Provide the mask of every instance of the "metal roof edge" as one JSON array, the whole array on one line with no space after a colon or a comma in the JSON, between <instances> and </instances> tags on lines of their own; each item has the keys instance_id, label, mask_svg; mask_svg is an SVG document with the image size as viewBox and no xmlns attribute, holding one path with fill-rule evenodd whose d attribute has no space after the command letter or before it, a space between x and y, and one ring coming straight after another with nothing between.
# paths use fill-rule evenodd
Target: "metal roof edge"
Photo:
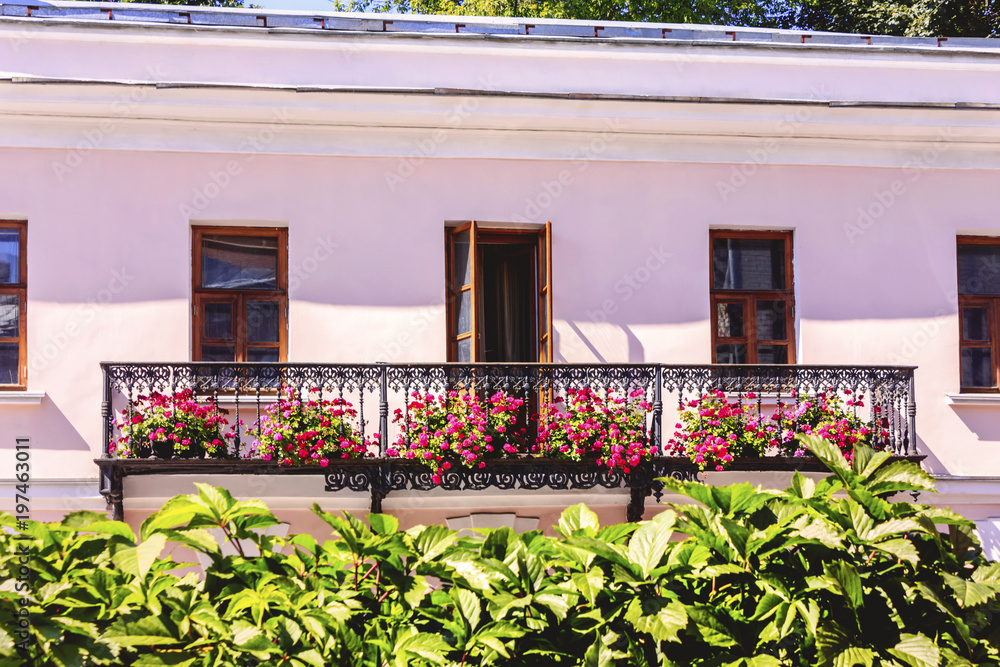
<instances>
[{"instance_id":1,"label":"metal roof edge","mask_svg":"<svg viewBox=\"0 0 1000 667\"><path fill-rule=\"evenodd\" d=\"M414 15L376 13L320 12L148 4L143 3L16 0L12 2L0 2L0 22L24 22L81 26L126 27L183 27L200 29L265 31L274 34L354 34L420 37L438 37L618 44L794 48L812 51L819 49L848 49L855 52L896 51L977 55L1000 54L1000 38L906 37L730 26L529 18Z\"/></svg>"}]
</instances>

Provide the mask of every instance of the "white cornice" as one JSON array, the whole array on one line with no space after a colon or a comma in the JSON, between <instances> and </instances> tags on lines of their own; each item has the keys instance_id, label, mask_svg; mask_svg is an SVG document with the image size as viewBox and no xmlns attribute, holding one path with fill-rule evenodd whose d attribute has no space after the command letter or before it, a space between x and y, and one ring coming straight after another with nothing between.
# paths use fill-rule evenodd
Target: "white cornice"
<instances>
[{"instance_id":1,"label":"white cornice","mask_svg":"<svg viewBox=\"0 0 1000 667\"><path fill-rule=\"evenodd\" d=\"M38 85L0 82L0 147L221 153L246 153L248 138L265 131L270 139L252 150L264 154L384 157L404 157L420 151L423 157L562 160L585 157L589 145L600 145L589 158L604 161L701 162L900 167L911 164L917 151L936 150L932 168L1000 169L1000 109L894 108L767 103L568 99L469 93L321 91L297 92L293 89L255 88L156 87L121 84L81 85L62 83Z\"/></svg>"}]
</instances>

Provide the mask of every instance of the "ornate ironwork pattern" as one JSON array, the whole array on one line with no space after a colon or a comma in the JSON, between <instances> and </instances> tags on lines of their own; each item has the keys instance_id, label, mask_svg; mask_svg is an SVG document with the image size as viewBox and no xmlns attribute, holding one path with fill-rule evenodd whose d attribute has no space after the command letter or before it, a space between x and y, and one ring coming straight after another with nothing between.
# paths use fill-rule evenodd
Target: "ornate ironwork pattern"
<instances>
[{"instance_id":1,"label":"ornate ironwork pattern","mask_svg":"<svg viewBox=\"0 0 1000 667\"><path fill-rule=\"evenodd\" d=\"M736 399L742 399L762 410L763 396L779 405L799 404L804 398L822 391L865 396L864 419L881 422L889 433L889 448L898 455L915 455L913 367L609 364L593 365L571 364L244 364L214 363L168 363L102 364L105 376L105 452L114 435L112 428L116 412L128 414L136 397L154 392L169 394L188 388L201 397L210 397L234 410L233 421L256 422L281 388L303 396L312 393L321 398L340 398L352 401L359 410L363 432L380 434L382 456L390 438L390 410L401 409L407 416L411 393L439 393L451 390L497 392L523 397L527 406L537 406L540 397L564 396L568 390L587 388L606 394L639 391L654 407L647 424L648 437L655 450L662 452L662 425L664 405L682 405L710 391L721 391Z\"/></svg>"},{"instance_id":2,"label":"ornate ironwork pattern","mask_svg":"<svg viewBox=\"0 0 1000 667\"><path fill-rule=\"evenodd\" d=\"M283 391L303 397L347 399L358 409L362 435L378 433L378 450L371 459L331 464L331 468L316 471L325 474L327 491L346 490L372 493L373 509L381 507L381 498L393 491L439 488L461 491L493 488L505 490L632 488L631 516L640 512L644 496L663 492L656 478L697 479L697 470L688 460L659 455L627 474L593 465L533 458L492 460L485 469L451 468L436 485L428 469L385 456L388 445L400 432L389 420L395 409L403 412L408 422L409 400L413 392L441 394L450 390L485 393L502 392L525 399L525 424L531 427L528 410L537 410L540 403L567 394L568 390L588 388L605 395L639 392L652 406L645 432L654 451L664 455L664 412L676 410L714 390L753 406L761 415L773 406L797 405L820 392L834 392L842 397L864 395L863 406L851 406L852 414L888 432L886 447L899 456L916 456L914 367L614 364L315 364L213 363L103 363L104 383L101 418L103 423L102 493L121 505L121 475L138 474L118 465L110 446L116 438L115 419L120 415L131 419L134 401L153 392L170 395L188 389L201 399L212 398L218 409L230 410L230 424L238 424L232 455L246 454L253 441L247 434ZM232 461L236 465L262 462Z\"/></svg>"}]
</instances>

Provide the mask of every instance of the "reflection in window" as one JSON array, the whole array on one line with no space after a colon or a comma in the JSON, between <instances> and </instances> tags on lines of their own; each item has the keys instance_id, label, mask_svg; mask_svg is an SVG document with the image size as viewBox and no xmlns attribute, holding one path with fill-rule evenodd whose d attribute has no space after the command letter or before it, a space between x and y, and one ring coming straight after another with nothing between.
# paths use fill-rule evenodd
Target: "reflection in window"
<instances>
[{"instance_id":1,"label":"reflection in window","mask_svg":"<svg viewBox=\"0 0 1000 667\"><path fill-rule=\"evenodd\" d=\"M718 230L710 233L712 251L711 290L713 325L713 358L715 363L782 364L794 363L794 310L794 298L791 270L792 237L790 232L747 232Z\"/></svg>"},{"instance_id":2,"label":"reflection in window","mask_svg":"<svg viewBox=\"0 0 1000 667\"><path fill-rule=\"evenodd\" d=\"M287 320L287 230L258 228L217 228L195 227L193 265L196 269L194 277L195 317L194 358L201 361L276 362L285 359Z\"/></svg>"}]
</instances>

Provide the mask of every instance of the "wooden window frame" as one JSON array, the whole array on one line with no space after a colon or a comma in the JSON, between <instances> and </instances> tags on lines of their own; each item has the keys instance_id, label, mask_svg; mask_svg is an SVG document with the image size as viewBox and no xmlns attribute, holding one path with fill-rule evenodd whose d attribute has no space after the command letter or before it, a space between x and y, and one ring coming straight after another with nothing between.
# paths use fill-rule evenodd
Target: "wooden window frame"
<instances>
[{"instance_id":1,"label":"wooden window frame","mask_svg":"<svg viewBox=\"0 0 1000 667\"><path fill-rule=\"evenodd\" d=\"M204 337L204 306L209 303L231 302L234 307L234 342L236 362L246 362L248 344L246 338L246 301L276 301L279 305L279 343L253 343L251 347L269 347L278 349L278 362L287 362L288 314L288 228L212 226L192 226L192 232L192 324L193 328L192 345L192 361L201 361L201 350L203 343L211 345L213 341ZM243 236L254 237L271 237L277 239L278 251L277 273L278 289L225 289L201 287L202 277L202 255L203 239L205 235Z\"/></svg>"},{"instance_id":2,"label":"wooden window frame","mask_svg":"<svg viewBox=\"0 0 1000 667\"><path fill-rule=\"evenodd\" d=\"M745 344L747 352L746 365L757 365L758 345L782 345L787 347L788 365L796 363L795 303L793 265L793 236L791 231L755 231L718 229L710 230L709 247L709 276L711 320L711 357L713 363L718 363L717 352L718 345L735 344ZM719 239L783 240L785 245L785 288L778 290L731 290L715 288L714 242ZM761 340L757 338L757 305L758 301L781 301L785 303L786 323L786 340ZM744 336L736 338L718 336L718 304L739 302L743 305L744 319Z\"/></svg>"},{"instance_id":3,"label":"wooden window frame","mask_svg":"<svg viewBox=\"0 0 1000 667\"><path fill-rule=\"evenodd\" d=\"M447 358L449 362L457 361L459 341L471 338L471 354L472 364L480 361L483 355L478 291L477 286L481 279L478 273L477 258L477 245L482 242L521 244L535 243L536 252L536 307L533 313L533 327L536 333L537 361L543 363L551 363L553 356L552 295L552 234L550 221L538 229L525 230L504 228L496 229L482 226L474 220L463 224L445 228L445 268L446 284ZM465 231L469 231L471 283L460 285L453 284L454 251L455 245L452 238ZM462 292L470 292L471 312L471 330L465 333L458 334L458 301Z\"/></svg>"},{"instance_id":4,"label":"wooden window frame","mask_svg":"<svg viewBox=\"0 0 1000 667\"><path fill-rule=\"evenodd\" d=\"M960 393L1000 393L1000 295L963 295L958 290L959 366ZM993 385L982 387L964 385L961 375L961 360L962 350L970 348L988 348L991 352L991 370ZM983 307L987 309L988 341L966 341L965 336L963 310L967 307ZM958 235L956 246L956 270L957 268L958 246L965 245L985 245L996 246L1000 251L1000 237ZM956 271L956 282L960 291L960 281Z\"/></svg>"},{"instance_id":5,"label":"wooden window frame","mask_svg":"<svg viewBox=\"0 0 1000 667\"><path fill-rule=\"evenodd\" d=\"M0 220L0 229L6 230L13 229L19 231L18 248L18 283L0 283L0 295L14 295L18 297L19 310L18 317L18 338L0 338L0 342L9 343L18 342L18 380L16 384L0 384L0 391L22 391L27 389L27 240L27 223L23 221L16 221Z\"/></svg>"}]
</instances>

